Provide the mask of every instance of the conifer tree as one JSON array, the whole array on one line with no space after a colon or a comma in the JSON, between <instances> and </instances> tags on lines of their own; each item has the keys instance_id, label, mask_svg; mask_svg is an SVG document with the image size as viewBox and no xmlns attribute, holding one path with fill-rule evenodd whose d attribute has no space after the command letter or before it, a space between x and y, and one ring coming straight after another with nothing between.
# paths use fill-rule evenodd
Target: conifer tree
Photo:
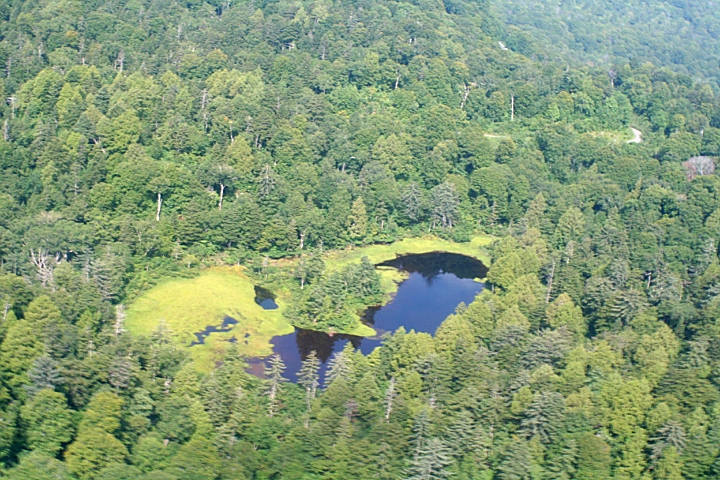
<instances>
[{"instance_id":1,"label":"conifer tree","mask_svg":"<svg viewBox=\"0 0 720 480\"><path fill-rule=\"evenodd\" d=\"M440 226L443 228L452 228L458 215L458 208L459 202L454 184L446 182L433 188L432 195L433 210L432 208L433 222L434 226Z\"/></svg>"},{"instance_id":2,"label":"conifer tree","mask_svg":"<svg viewBox=\"0 0 720 480\"><path fill-rule=\"evenodd\" d=\"M349 233L351 239L356 241L365 237L367 233L367 228L368 220L366 207L362 197L358 197L353 203L351 208Z\"/></svg>"},{"instance_id":3,"label":"conifer tree","mask_svg":"<svg viewBox=\"0 0 720 480\"><path fill-rule=\"evenodd\" d=\"M455 457L474 452L478 452L483 448L482 436L471 414L466 410L461 410L454 418L452 423L447 427L445 437L447 444L451 446Z\"/></svg>"},{"instance_id":4,"label":"conifer tree","mask_svg":"<svg viewBox=\"0 0 720 480\"><path fill-rule=\"evenodd\" d=\"M61 451L63 445L69 442L73 435L72 411L68 408L66 398L62 394L49 389L38 391L31 401L22 407L20 416L25 428L29 449L53 456Z\"/></svg>"},{"instance_id":5,"label":"conifer tree","mask_svg":"<svg viewBox=\"0 0 720 480\"><path fill-rule=\"evenodd\" d=\"M260 176L257 178L258 188L258 193L260 198L264 198L268 196L275 190L277 181L275 175L275 173L270 165L266 163L262 168Z\"/></svg>"},{"instance_id":6,"label":"conifer tree","mask_svg":"<svg viewBox=\"0 0 720 480\"><path fill-rule=\"evenodd\" d=\"M265 370L265 375L267 378L267 388L265 393L268 397L268 413L269 417L273 417L277 412L279 405L278 395L281 391L283 382L287 381L282 375L286 368L286 366L279 354L274 354L268 361L269 365Z\"/></svg>"},{"instance_id":7,"label":"conifer tree","mask_svg":"<svg viewBox=\"0 0 720 480\"><path fill-rule=\"evenodd\" d=\"M132 374L133 374L133 365L129 358L123 357L115 359L110 366L108 373L108 380L110 384L118 390L126 388L130 386Z\"/></svg>"},{"instance_id":8,"label":"conifer tree","mask_svg":"<svg viewBox=\"0 0 720 480\"><path fill-rule=\"evenodd\" d=\"M708 418L703 409L699 408L692 413L689 425L686 445L681 457L683 464L683 474L689 479L693 480L707 477L711 466L715 457L719 450L718 446L713 444L712 438L716 432L714 427L708 427Z\"/></svg>"},{"instance_id":9,"label":"conifer tree","mask_svg":"<svg viewBox=\"0 0 720 480\"><path fill-rule=\"evenodd\" d=\"M416 417L412 430L412 434L410 438L410 445L412 449L413 459L419 456L427 441L430 435L431 423L430 416L427 408L423 408Z\"/></svg>"},{"instance_id":10,"label":"conifer tree","mask_svg":"<svg viewBox=\"0 0 720 480\"><path fill-rule=\"evenodd\" d=\"M686 439L686 435L684 427L678 422L674 420L670 420L660 428L655 436L651 439L652 445L652 451L650 456L651 460L655 461L659 460L666 448L671 447L675 448L675 454L681 454L685 447Z\"/></svg>"},{"instance_id":11,"label":"conifer tree","mask_svg":"<svg viewBox=\"0 0 720 480\"><path fill-rule=\"evenodd\" d=\"M510 441L506 447L504 454L498 466L498 478L501 480L529 480L531 477L532 464L531 462L530 451L527 444L524 440L515 438Z\"/></svg>"},{"instance_id":12,"label":"conifer tree","mask_svg":"<svg viewBox=\"0 0 720 480\"><path fill-rule=\"evenodd\" d=\"M392 377L389 383L385 393L384 400L384 410L385 422L389 421L393 408L393 405L397 394L395 386L396 382L395 377Z\"/></svg>"},{"instance_id":13,"label":"conifer tree","mask_svg":"<svg viewBox=\"0 0 720 480\"><path fill-rule=\"evenodd\" d=\"M334 381L339 378L349 381L353 373L352 358L352 346L349 342L342 351L334 353L329 362L325 376L325 387L329 386Z\"/></svg>"},{"instance_id":14,"label":"conifer tree","mask_svg":"<svg viewBox=\"0 0 720 480\"><path fill-rule=\"evenodd\" d=\"M35 359L33 366L28 372L28 377L31 384L23 386L30 397L44 389L54 389L63 384L64 380L61 373L57 362L46 354Z\"/></svg>"},{"instance_id":15,"label":"conifer tree","mask_svg":"<svg viewBox=\"0 0 720 480\"><path fill-rule=\"evenodd\" d=\"M417 183L415 182L410 182L403 192L401 200L404 214L412 221L415 222L421 219L423 215L423 202L422 193Z\"/></svg>"},{"instance_id":16,"label":"conifer tree","mask_svg":"<svg viewBox=\"0 0 720 480\"><path fill-rule=\"evenodd\" d=\"M436 438L431 438L420 448L415 456L412 460L408 473L407 480L437 480L450 478L452 473L446 468L453 463L451 449L440 439Z\"/></svg>"},{"instance_id":17,"label":"conifer tree","mask_svg":"<svg viewBox=\"0 0 720 480\"><path fill-rule=\"evenodd\" d=\"M565 414L565 401L561 394L555 393L542 392L542 393L535 395L532 402L525 412L525 417L522 421L520 431L530 438L537 437L542 443L549 443L557 436L558 432L562 425Z\"/></svg>"},{"instance_id":18,"label":"conifer tree","mask_svg":"<svg viewBox=\"0 0 720 480\"><path fill-rule=\"evenodd\" d=\"M8 459L13 449L13 445L16 437L18 426L18 418L17 406L13 405L10 405L4 408L0 408L0 458L4 461Z\"/></svg>"},{"instance_id":19,"label":"conifer tree","mask_svg":"<svg viewBox=\"0 0 720 480\"><path fill-rule=\"evenodd\" d=\"M549 480L570 480L575 478L576 466L578 454L578 448L576 440L572 439L568 439L563 444L559 452L553 452L548 461L547 468Z\"/></svg>"},{"instance_id":20,"label":"conifer tree","mask_svg":"<svg viewBox=\"0 0 720 480\"><path fill-rule=\"evenodd\" d=\"M380 278L373 265L367 256L363 256L360 264L357 268L353 280L353 287L361 298L377 295L381 293Z\"/></svg>"},{"instance_id":21,"label":"conifer tree","mask_svg":"<svg viewBox=\"0 0 720 480\"><path fill-rule=\"evenodd\" d=\"M674 446L668 446L663 452L661 457L658 462L657 466L654 473L654 477L658 480L684 480L682 464L679 453Z\"/></svg>"},{"instance_id":22,"label":"conifer tree","mask_svg":"<svg viewBox=\"0 0 720 480\"><path fill-rule=\"evenodd\" d=\"M306 396L307 410L311 411L311 402L315 399L317 388L319 385L319 374L320 362L314 349L303 362L300 370L298 374L298 383L306 389Z\"/></svg>"}]
</instances>

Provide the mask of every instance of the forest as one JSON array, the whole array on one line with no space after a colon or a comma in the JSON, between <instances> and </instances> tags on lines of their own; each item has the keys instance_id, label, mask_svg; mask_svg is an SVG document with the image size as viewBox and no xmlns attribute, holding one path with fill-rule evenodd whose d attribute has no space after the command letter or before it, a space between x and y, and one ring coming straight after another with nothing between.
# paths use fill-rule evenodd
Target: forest
<instances>
[{"instance_id":1,"label":"forest","mask_svg":"<svg viewBox=\"0 0 720 480\"><path fill-rule=\"evenodd\" d=\"M674 480L720 478L720 178L714 174L720 146L717 6L707 2L573 2L548 13L527 2L504 0L278 0L4 0L0 5L0 476L13 480L343 480L347 479L568 480ZM148 335L135 335L124 325L125 309L168 279L195 279L210 269L236 266L258 281L273 276L274 266L293 262L292 305L286 310L295 327L341 330L352 323L356 305L377 303L383 294L378 274L368 259L331 271L325 262L332 253L428 237L467 246L479 235L489 238L486 286L473 302L460 305L433 334L401 329L384 335L382 345L366 356L350 347L334 355L323 378L314 353L305 358L297 383L287 381L281 357L271 357L263 376L249 374L247 360L233 344L210 370L196 368L189 345L179 342L169 319Z\"/></svg>"},{"instance_id":2,"label":"forest","mask_svg":"<svg viewBox=\"0 0 720 480\"><path fill-rule=\"evenodd\" d=\"M619 62L640 64L649 61L660 66L667 66L676 71L716 83L720 75L720 28L720 11L713 2L693 2L685 0L628 1L564 0L550 3L530 0L498 0L493 2L499 23L499 30L508 47L535 59L548 59L569 65L582 64L602 66L610 70Z\"/></svg>"}]
</instances>

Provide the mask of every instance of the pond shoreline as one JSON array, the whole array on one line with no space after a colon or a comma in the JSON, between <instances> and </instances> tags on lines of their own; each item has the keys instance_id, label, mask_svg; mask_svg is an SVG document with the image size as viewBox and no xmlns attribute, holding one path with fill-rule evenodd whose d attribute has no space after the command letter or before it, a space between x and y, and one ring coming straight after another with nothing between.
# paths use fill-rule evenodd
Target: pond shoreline
<instances>
[{"instance_id":1,"label":"pond shoreline","mask_svg":"<svg viewBox=\"0 0 720 480\"><path fill-rule=\"evenodd\" d=\"M383 305L368 306L361 314L361 320L376 333L372 336L358 336L342 334L330 335L326 333L296 327L294 333L271 338L274 354L279 354L287 366L286 377L294 382L303 360L314 350L321 363L321 375L332 355L351 345L353 350L360 350L365 356L381 344L383 334L395 332L399 328L433 335L442 322L462 303L470 303L485 285L476 280L486 275L487 267L477 259L460 254L440 252L404 255L374 266L378 268L394 269L405 274L405 279L397 285L397 290L391 294L390 300ZM251 374L262 376L265 357L254 357L249 360Z\"/></svg>"},{"instance_id":2,"label":"pond shoreline","mask_svg":"<svg viewBox=\"0 0 720 480\"><path fill-rule=\"evenodd\" d=\"M144 293L128 306L126 326L130 333L150 337L160 324L165 323L177 345L187 347L198 369L209 372L223 357L232 341L241 355L248 357L265 356L272 352L271 339L295 330L283 313L291 300L291 291L282 289L271 292L278 308L266 311L258 303L256 286L268 287L244 267L212 267L191 278L169 279ZM443 252L461 254L489 265L489 256L482 250L493 241L490 236L478 236L465 243L458 243L430 236L402 239L392 244L374 245L325 252L326 271L335 271L366 256L375 264L391 261L404 255ZM380 273L383 299L378 306L382 307L392 301L400 285L408 276L395 268L381 267L376 270ZM197 343L197 333L203 333L208 326L220 326L227 315L239 321L229 330L221 329L205 336L203 343ZM376 337L377 333L372 328L360 323L357 327L345 332L336 332L336 335L351 335L363 337ZM276 261L274 267L291 272L299 260L299 256ZM360 312L364 311L370 306L364 306Z\"/></svg>"}]
</instances>

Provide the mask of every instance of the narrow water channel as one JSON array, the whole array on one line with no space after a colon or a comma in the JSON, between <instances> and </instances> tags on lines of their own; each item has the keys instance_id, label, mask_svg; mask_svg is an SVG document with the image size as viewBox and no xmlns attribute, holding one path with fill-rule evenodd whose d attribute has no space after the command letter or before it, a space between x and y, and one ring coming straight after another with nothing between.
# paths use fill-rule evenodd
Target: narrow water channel
<instances>
[{"instance_id":1,"label":"narrow water channel","mask_svg":"<svg viewBox=\"0 0 720 480\"><path fill-rule=\"evenodd\" d=\"M486 276L487 269L481 262L473 258L456 254L435 252L431 253L403 256L376 266L393 267L408 273L408 278L401 283L393 299L387 305L368 308L363 315L363 321L378 331L378 337L368 338L345 335L330 336L322 332L298 329L291 334L275 337L271 340L274 352L280 355L287 366L284 376L294 382L303 360L314 350L321 361L321 379L332 353L341 351L348 342L366 355L381 344L380 336L386 332L393 332L402 326L406 329L434 334L437 328L448 315L452 314L460 303L470 303L485 285L475 280ZM265 362L262 358L251 361L251 373L262 374Z\"/></svg>"}]
</instances>

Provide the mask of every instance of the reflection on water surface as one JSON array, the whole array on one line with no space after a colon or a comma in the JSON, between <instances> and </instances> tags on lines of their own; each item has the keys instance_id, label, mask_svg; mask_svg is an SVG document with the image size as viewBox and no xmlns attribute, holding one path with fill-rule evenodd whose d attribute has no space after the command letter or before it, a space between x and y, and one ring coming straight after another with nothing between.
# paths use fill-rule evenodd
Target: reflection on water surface
<instances>
[{"instance_id":1,"label":"reflection on water surface","mask_svg":"<svg viewBox=\"0 0 720 480\"><path fill-rule=\"evenodd\" d=\"M430 253L403 256L376 266L383 267L393 267L408 273L408 278L401 283L394 297L387 305L368 308L363 315L363 320L378 331L378 337L366 338L347 335L329 335L325 333L301 329L287 335L275 337L271 340L274 352L280 354L287 366L284 377L295 381L303 359L314 349L322 363L321 377L331 355L343 349L348 342L367 355L381 343L380 336L385 332L392 332L402 326L406 329L434 334L437 328L448 315L452 314L460 303L470 303L483 287L476 279L485 277L487 269L481 262L473 258L451 253L435 252ZM264 359L252 359L249 372L262 376L264 368Z\"/></svg>"}]
</instances>

